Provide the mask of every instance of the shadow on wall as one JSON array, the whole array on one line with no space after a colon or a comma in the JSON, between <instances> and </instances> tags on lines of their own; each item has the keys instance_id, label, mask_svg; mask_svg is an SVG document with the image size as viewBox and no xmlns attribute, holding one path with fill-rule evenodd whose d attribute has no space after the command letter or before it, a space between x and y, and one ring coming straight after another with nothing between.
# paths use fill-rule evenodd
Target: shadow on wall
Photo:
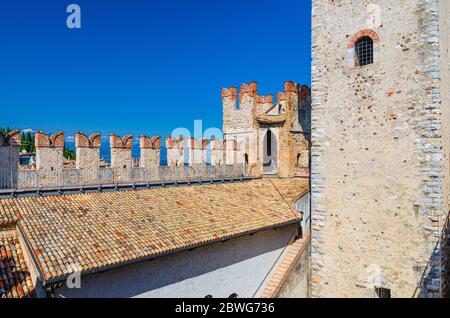
<instances>
[{"instance_id":1,"label":"shadow on wall","mask_svg":"<svg viewBox=\"0 0 450 318\"><path fill-rule=\"evenodd\" d=\"M31 280L31 274L27 271L16 270L16 260L12 257L3 257L0 261L1 274L5 279L0 278L0 299L4 297L9 298L11 297L16 298L27 298L35 296L35 289L29 290L28 289L26 281L27 279Z\"/></svg>"},{"instance_id":2,"label":"shadow on wall","mask_svg":"<svg viewBox=\"0 0 450 318\"><path fill-rule=\"evenodd\" d=\"M441 234L441 241L436 244L433 250L433 254L429 258L427 265L420 275L419 284L414 294L414 297L423 298L433 298L437 296L442 298L446 298L450 297L450 240L450 222L449 218L450 214L448 214L446 218L446 222L443 227ZM415 269L420 272L420 268Z\"/></svg>"},{"instance_id":3,"label":"shadow on wall","mask_svg":"<svg viewBox=\"0 0 450 318\"><path fill-rule=\"evenodd\" d=\"M286 227L281 233L279 229L257 233L253 235L222 242L188 251L122 267L99 273L82 276L81 281L82 288L78 290L62 288L55 291L55 297L115 297L124 298L144 296L149 297L178 297L173 295L183 294L183 297L202 297L214 291L221 292L226 292L228 288L248 285L250 297L258 290L284 247L287 245L293 234L292 227ZM240 264L245 261L274 251L278 255L267 258L258 259L250 263ZM232 265L236 265L240 268L228 269L222 273L211 276L206 274ZM205 288L205 295L198 295L195 293L202 293ZM246 278L250 279L248 283L242 283ZM166 286L166 290L155 291ZM171 287L168 286L176 283L182 283ZM236 289L231 292L240 292ZM207 286L213 286L210 290ZM154 290L156 293L149 293ZM194 278L198 279L188 281ZM218 297L217 293L214 297Z\"/></svg>"}]
</instances>

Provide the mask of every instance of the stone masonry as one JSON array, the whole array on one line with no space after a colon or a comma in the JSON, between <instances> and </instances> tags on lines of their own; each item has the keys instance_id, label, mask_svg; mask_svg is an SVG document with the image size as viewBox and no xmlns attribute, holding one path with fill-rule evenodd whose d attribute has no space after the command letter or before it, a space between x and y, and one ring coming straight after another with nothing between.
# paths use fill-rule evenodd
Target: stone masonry
<instances>
[{"instance_id":1,"label":"stone masonry","mask_svg":"<svg viewBox=\"0 0 450 318\"><path fill-rule=\"evenodd\" d=\"M83 173L84 177L83 179L90 180L88 179L97 180L98 178L98 172L100 152L101 140L101 136L98 132L88 136L80 132L75 133L76 159L76 169L78 169Z\"/></svg>"},{"instance_id":2,"label":"stone masonry","mask_svg":"<svg viewBox=\"0 0 450 318\"><path fill-rule=\"evenodd\" d=\"M448 95L448 18L450 0L393 1L389 0L337 0L333 1L313 0L312 91L312 161L311 165L312 207L312 297L374 297L374 287L390 288L393 297L440 297L446 294L446 260L442 252L448 215L450 113ZM363 37L372 39L374 56L373 64L359 66L354 44Z\"/></svg>"},{"instance_id":3,"label":"stone masonry","mask_svg":"<svg viewBox=\"0 0 450 318\"><path fill-rule=\"evenodd\" d=\"M236 140L225 137L225 139L223 143L223 149L224 153L225 165L232 165L238 163L239 163L240 158L242 157L239 148L238 144Z\"/></svg>"},{"instance_id":4,"label":"stone masonry","mask_svg":"<svg viewBox=\"0 0 450 318\"><path fill-rule=\"evenodd\" d=\"M200 165L205 164L207 160L206 159L206 154L208 147L208 140L206 139L201 139L189 138L187 143L188 149L188 162L189 166Z\"/></svg>"},{"instance_id":5,"label":"stone masonry","mask_svg":"<svg viewBox=\"0 0 450 318\"><path fill-rule=\"evenodd\" d=\"M38 131L35 135L36 157L36 168L39 170L51 171L55 171L62 170L64 161L63 153L64 145L64 132L58 132L50 136L42 132Z\"/></svg>"},{"instance_id":6,"label":"stone masonry","mask_svg":"<svg viewBox=\"0 0 450 318\"><path fill-rule=\"evenodd\" d=\"M223 141L212 138L210 142L211 160L211 165L214 166L220 166L225 164L224 158Z\"/></svg>"},{"instance_id":7,"label":"stone masonry","mask_svg":"<svg viewBox=\"0 0 450 318\"><path fill-rule=\"evenodd\" d=\"M133 138L130 134L122 138L115 134L111 134L110 137L111 159L111 168L132 168L132 154Z\"/></svg>"},{"instance_id":8,"label":"stone masonry","mask_svg":"<svg viewBox=\"0 0 450 318\"><path fill-rule=\"evenodd\" d=\"M100 165L100 156L101 136L97 133L89 136L79 131L75 134L76 158L75 164L63 157L64 149L64 132L59 132L50 136L42 132L36 132L37 170L30 166L22 166L11 175L19 182L12 186L9 181L6 188L33 189L40 187L69 187L85 185L95 185L128 182L141 182L158 180L191 179L205 171L206 175L223 177L243 174L258 177L262 175L265 157L271 162L270 166L279 169L279 176L292 176L300 171L306 175L309 165L307 160L298 160L298 158L308 158L309 144L306 142L309 134L304 115L308 113L310 98L309 89L287 81L285 85L285 91L278 94L279 101L274 104L272 95L262 96L258 94L256 82L241 85L239 92L232 88L223 90L225 129L225 136L223 140L190 139L166 137L167 157L168 169L160 167L161 143L160 137L140 136L140 161L132 159L133 137L129 135L122 138L114 133L110 135L111 162L109 166ZM272 158L265 155L263 144L267 144L267 134L269 130L273 133L272 144ZM0 162L0 170L12 171L4 162ZM186 164L194 169L175 169L179 167L184 168ZM13 154L19 159L17 146ZM239 98L239 107L235 104Z\"/></svg>"},{"instance_id":9,"label":"stone masonry","mask_svg":"<svg viewBox=\"0 0 450 318\"><path fill-rule=\"evenodd\" d=\"M0 189L3 188L13 187L17 186L17 178L19 163L20 131L13 131L4 136L0 136L0 163L1 161L0 170Z\"/></svg>"},{"instance_id":10,"label":"stone masonry","mask_svg":"<svg viewBox=\"0 0 450 318\"><path fill-rule=\"evenodd\" d=\"M232 161L257 168L255 174L276 175L280 177L309 176L309 162L310 116L311 101L309 88L287 81L284 86L285 90L277 95L278 101L273 104L273 95L262 96L257 93L258 87L256 82L241 85L238 93L236 87L222 89L223 113L223 129L224 137L227 142L224 149L225 153L225 160L228 165ZM236 153L231 157L233 149ZM232 145L233 141L236 146Z\"/></svg>"},{"instance_id":11,"label":"stone masonry","mask_svg":"<svg viewBox=\"0 0 450 318\"><path fill-rule=\"evenodd\" d=\"M184 153L185 145L185 140L182 136L177 139L173 139L170 135L166 137L167 159L167 165L170 166L184 166L185 161L184 157L185 157Z\"/></svg>"},{"instance_id":12,"label":"stone masonry","mask_svg":"<svg viewBox=\"0 0 450 318\"><path fill-rule=\"evenodd\" d=\"M140 166L145 168L159 166L160 164L160 157L161 139L158 135L150 138L145 135L140 135L140 149L141 155L140 162Z\"/></svg>"},{"instance_id":13,"label":"stone masonry","mask_svg":"<svg viewBox=\"0 0 450 318\"><path fill-rule=\"evenodd\" d=\"M54 186L60 182L60 171L62 171L64 166L64 157L63 153L64 149L64 132L57 132L50 136L40 131L35 133L36 159L36 169L40 172L39 179L41 186L48 187Z\"/></svg>"}]
</instances>

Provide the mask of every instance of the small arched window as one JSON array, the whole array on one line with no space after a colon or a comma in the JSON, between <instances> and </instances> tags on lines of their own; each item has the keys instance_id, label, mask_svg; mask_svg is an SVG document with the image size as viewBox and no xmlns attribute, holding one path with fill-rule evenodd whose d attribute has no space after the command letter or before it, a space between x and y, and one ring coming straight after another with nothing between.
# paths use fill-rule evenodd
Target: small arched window
<instances>
[{"instance_id":1,"label":"small arched window","mask_svg":"<svg viewBox=\"0 0 450 318\"><path fill-rule=\"evenodd\" d=\"M363 66L371 64L375 63L374 62L374 44L372 38L368 36L364 36L357 40L355 44L355 50L357 61L357 65L359 66Z\"/></svg>"}]
</instances>

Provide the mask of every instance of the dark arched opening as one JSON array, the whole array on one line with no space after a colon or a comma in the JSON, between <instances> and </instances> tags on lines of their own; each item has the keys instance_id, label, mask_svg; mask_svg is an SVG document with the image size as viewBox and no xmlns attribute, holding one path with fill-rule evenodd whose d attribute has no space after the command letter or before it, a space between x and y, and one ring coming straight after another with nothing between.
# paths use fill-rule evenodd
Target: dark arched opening
<instances>
[{"instance_id":1,"label":"dark arched opening","mask_svg":"<svg viewBox=\"0 0 450 318\"><path fill-rule=\"evenodd\" d=\"M269 130L267 133L266 147L267 151L267 155L270 157L272 154L272 132Z\"/></svg>"},{"instance_id":2,"label":"dark arched opening","mask_svg":"<svg viewBox=\"0 0 450 318\"><path fill-rule=\"evenodd\" d=\"M372 38L368 36L364 36L357 40L355 44L355 51L357 59L357 65L359 66L363 66L371 64L375 63L374 62L374 46Z\"/></svg>"},{"instance_id":3,"label":"dark arched opening","mask_svg":"<svg viewBox=\"0 0 450 318\"><path fill-rule=\"evenodd\" d=\"M265 137L263 145L264 145L264 160L263 165L264 169L264 173L275 173L277 170L277 142L276 137L270 129L266 133Z\"/></svg>"},{"instance_id":4,"label":"dark arched opening","mask_svg":"<svg viewBox=\"0 0 450 318\"><path fill-rule=\"evenodd\" d=\"M296 163L296 167L300 167L301 155L300 153L297 154Z\"/></svg>"}]
</instances>

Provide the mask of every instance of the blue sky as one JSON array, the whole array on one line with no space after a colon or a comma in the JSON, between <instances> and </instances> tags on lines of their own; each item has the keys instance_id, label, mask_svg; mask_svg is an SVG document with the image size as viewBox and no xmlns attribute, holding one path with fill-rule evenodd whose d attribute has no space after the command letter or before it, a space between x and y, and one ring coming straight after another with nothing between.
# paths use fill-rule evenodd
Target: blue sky
<instances>
[{"instance_id":1,"label":"blue sky","mask_svg":"<svg viewBox=\"0 0 450 318\"><path fill-rule=\"evenodd\" d=\"M0 125L23 129L29 128L51 132L64 130L67 137L79 130L87 133L100 132L104 135L114 132L123 135L128 134L169 135L174 128L181 127L192 129L194 120L203 119L203 128L222 126L221 88L257 80L259 84L259 93L264 95L282 90L284 81L289 79L302 84L310 84L310 0L304 0L97 0L13 0L0 3L0 104L2 109ZM66 8L71 2L81 6L82 30L71 30L66 27Z\"/></svg>"}]
</instances>

